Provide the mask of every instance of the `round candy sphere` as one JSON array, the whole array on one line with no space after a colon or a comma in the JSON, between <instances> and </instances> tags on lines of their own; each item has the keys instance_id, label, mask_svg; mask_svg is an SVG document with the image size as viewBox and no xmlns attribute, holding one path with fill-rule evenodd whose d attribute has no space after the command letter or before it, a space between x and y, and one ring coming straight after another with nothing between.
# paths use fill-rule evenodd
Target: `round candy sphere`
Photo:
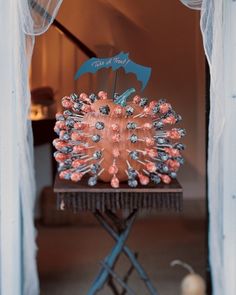
<instances>
[{"instance_id":1,"label":"round candy sphere","mask_svg":"<svg viewBox=\"0 0 236 295\"><path fill-rule=\"evenodd\" d=\"M121 181L126 181L130 187L136 187L140 184L145 186L150 182L157 184L161 181L168 184L175 177L178 170L183 161L180 153L184 146L177 141L185 135L185 130L180 128L173 128L174 124L180 121L180 116L174 111L169 103L162 99L158 101L153 100L149 103L147 98L136 95L132 99L128 100L135 91L132 87L121 95L117 95L114 99L109 97L105 91L100 91L98 95L82 93L78 95L73 94L62 99L64 110L63 114L56 114L57 121L54 130L60 137L52 142L58 151L54 156L60 167L60 177L77 182L85 175L89 175L88 186L96 185L98 179L106 182L110 182L112 187L118 188ZM65 168L66 173L62 173Z\"/></svg>"}]
</instances>

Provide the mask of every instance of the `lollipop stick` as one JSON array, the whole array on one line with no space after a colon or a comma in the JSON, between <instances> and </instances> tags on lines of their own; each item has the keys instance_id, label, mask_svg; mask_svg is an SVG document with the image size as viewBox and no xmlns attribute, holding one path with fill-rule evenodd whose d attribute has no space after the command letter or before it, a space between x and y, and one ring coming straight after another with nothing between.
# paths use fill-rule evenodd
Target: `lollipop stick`
<instances>
[{"instance_id":1,"label":"lollipop stick","mask_svg":"<svg viewBox=\"0 0 236 295\"><path fill-rule=\"evenodd\" d=\"M113 98L116 91L116 87L118 78L118 70L115 71L115 76L113 86L113 92L112 96Z\"/></svg>"}]
</instances>

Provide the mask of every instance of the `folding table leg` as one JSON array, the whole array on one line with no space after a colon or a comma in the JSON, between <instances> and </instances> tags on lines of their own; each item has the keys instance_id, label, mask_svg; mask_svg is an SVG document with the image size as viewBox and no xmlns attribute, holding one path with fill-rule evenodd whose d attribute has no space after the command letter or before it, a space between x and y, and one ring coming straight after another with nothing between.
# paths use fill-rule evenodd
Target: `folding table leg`
<instances>
[{"instance_id":1,"label":"folding table leg","mask_svg":"<svg viewBox=\"0 0 236 295\"><path fill-rule=\"evenodd\" d=\"M107 283L110 288L112 291L114 295L120 295L120 294L115 284L114 283L112 275L111 274L109 280L108 278L108 283Z\"/></svg>"},{"instance_id":2,"label":"folding table leg","mask_svg":"<svg viewBox=\"0 0 236 295\"><path fill-rule=\"evenodd\" d=\"M125 244L122 250L126 255L129 259L131 263L134 267L138 273L140 277L144 282L148 290L151 295L158 295L158 293L157 291L151 282L148 276L145 271L141 265L138 261L134 254ZM114 240L118 241L120 237L119 236L111 227L108 223L107 221L101 213L97 210L96 211L94 214L98 221L113 238ZM114 213L109 212L110 218ZM117 226L117 221L116 224Z\"/></svg>"},{"instance_id":3,"label":"folding table leg","mask_svg":"<svg viewBox=\"0 0 236 295\"><path fill-rule=\"evenodd\" d=\"M121 294L118 290L113 280L113 276L111 274L109 280L108 278L108 283L107 283L110 288L112 291L114 295L125 295L127 292L126 288L123 288L122 292L121 290ZM127 272L123 278L123 282L127 285L129 279L134 269L134 267L131 263L131 265ZM136 260L138 256L138 255L136 252L135 254Z\"/></svg>"},{"instance_id":4,"label":"folding table leg","mask_svg":"<svg viewBox=\"0 0 236 295\"><path fill-rule=\"evenodd\" d=\"M126 274L123 278L124 283L127 283L134 269L134 267L132 263ZM123 288L122 293L119 295L124 295L126 294L126 290L127 289ZM138 256L138 253L134 253L136 260Z\"/></svg>"},{"instance_id":5,"label":"folding table leg","mask_svg":"<svg viewBox=\"0 0 236 295\"><path fill-rule=\"evenodd\" d=\"M101 263L102 265L114 278L123 288L124 289L126 290L128 294L132 295L136 295L134 291L118 276L113 270L106 265L107 264L103 262Z\"/></svg>"},{"instance_id":6,"label":"folding table leg","mask_svg":"<svg viewBox=\"0 0 236 295\"><path fill-rule=\"evenodd\" d=\"M104 263L111 269L112 269L119 255L120 254L127 239L133 223L135 219L136 215L136 211L134 211L127 220L127 225L126 229L122 232L117 240L116 244L111 251L109 255L105 258ZM99 273L99 274L95 280L89 291L86 295L93 295L97 293L103 286L107 281L109 277L109 271L105 268L103 267Z\"/></svg>"}]
</instances>

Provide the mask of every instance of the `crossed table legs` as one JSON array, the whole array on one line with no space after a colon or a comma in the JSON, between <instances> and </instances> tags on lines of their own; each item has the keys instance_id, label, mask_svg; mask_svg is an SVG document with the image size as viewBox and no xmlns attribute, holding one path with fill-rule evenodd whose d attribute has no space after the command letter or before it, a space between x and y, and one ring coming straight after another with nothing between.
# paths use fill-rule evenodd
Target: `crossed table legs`
<instances>
[{"instance_id":1,"label":"crossed table legs","mask_svg":"<svg viewBox=\"0 0 236 295\"><path fill-rule=\"evenodd\" d=\"M152 284L148 276L143 268L140 264L137 259L137 254L133 253L125 244L130 232L132 226L135 220L138 211L136 209L126 218L122 218L117 215L110 210L105 211L104 216L98 209L93 213L100 224L112 237L116 242L115 246L112 249L107 257L101 263L101 268L99 273L87 294L88 295L92 295L96 294L100 291L106 282L113 292L114 295L125 295L123 294L139 295L132 289L128 286L127 282L134 268L136 270L140 278L145 284L147 289L151 295L158 295L158 293ZM117 261L119 257L122 252L127 256L131 263L131 266L127 273L123 278L118 275L114 270ZM120 294L114 282L115 280L123 289Z\"/></svg>"}]
</instances>

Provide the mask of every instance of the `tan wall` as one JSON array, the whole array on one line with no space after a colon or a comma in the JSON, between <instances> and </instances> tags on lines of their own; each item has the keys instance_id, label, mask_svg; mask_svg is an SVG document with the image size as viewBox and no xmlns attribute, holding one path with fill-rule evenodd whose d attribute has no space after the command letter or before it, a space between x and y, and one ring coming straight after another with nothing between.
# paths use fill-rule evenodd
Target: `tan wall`
<instances>
[{"instance_id":1,"label":"tan wall","mask_svg":"<svg viewBox=\"0 0 236 295\"><path fill-rule=\"evenodd\" d=\"M105 1L85 0L64 1L58 16L59 20L101 57L111 56L121 51L130 52L130 58L138 63L152 67L152 75L148 86L145 90L144 95L154 98L166 97L184 119L181 125L187 129L187 135L185 141L187 148L184 154L186 163L179 173L179 178L184 188L186 197L193 198L204 197L205 161L205 136L204 57L199 27L199 14L184 7L178 0L159 1L151 0L147 1L141 0L110 0ZM72 79L79 65L87 58L72 45L52 27L45 35L37 38L32 67L32 87L44 85L51 85L55 89L57 98L75 91L95 91L103 88L112 89L113 78L109 71L99 73L95 76L86 75L77 83ZM118 81L118 90L122 91L134 84L139 87L133 75L128 75L125 80L121 72Z\"/></svg>"}]
</instances>

